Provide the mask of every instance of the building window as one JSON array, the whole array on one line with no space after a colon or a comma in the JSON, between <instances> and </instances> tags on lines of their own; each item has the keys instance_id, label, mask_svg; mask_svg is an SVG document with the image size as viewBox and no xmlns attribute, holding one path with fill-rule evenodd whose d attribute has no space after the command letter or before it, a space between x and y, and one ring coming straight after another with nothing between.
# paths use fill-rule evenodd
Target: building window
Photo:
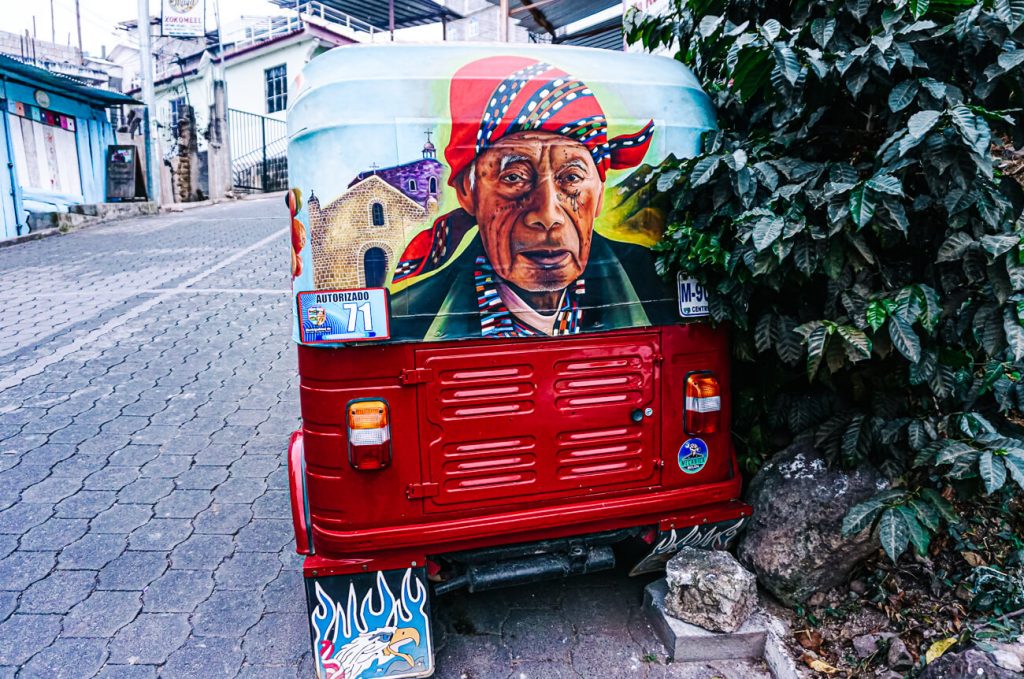
<instances>
[{"instance_id":1,"label":"building window","mask_svg":"<svg viewBox=\"0 0 1024 679\"><path fill-rule=\"evenodd\" d=\"M379 247L370 247L364 255L364 278L366 287L377 288L383 287L387 276L387 256L384 250Z\"/></svg>"},{"instance_id":2,"label":"building window","mask_svg":"<svg viewBox=\"0 0 1024 679\"><path fill-rule=\"evenodd\" d=\"M185 118L186 114L186 102L185 97L178 97L170 100L170 111L169 126L175 127L179 121Z\"/></svg>"},{"instance_id":3,"label":"building window","mask_svg":"<svg viewBox=\"0 0 1024 679\"><path fill-rule=\"evenodd\" d=\"M417 189L417 184L415 180L413 179L409 179L407 185L408 190L414 193Z\"/></svg>"},{"instance_id":4,"label":"building window","mask_svg":"<svg viewBox=\"0 0 1024 679\"><path fill-rule=\"evenodd\" d=\"M385 224L384 211L383 204L374 202L371 207L372 217L372 226L384 226Z\"/></svg>"},{"instance_id":5,"label":"building window","mask_svg":"<svg viewBox=\"0 0 1024 679\"><path fill-rule=\"evenodd\" d=\"M438 188L437 179L432 176L429 180L429 194L437 194Z\"/></svg>"},{"instance_id":6,"label":"building window","mask_svg":"<svg viewBox=\"0 0 1024 679\"><path fill-rule=\"evenodd\" d=\"M283 111L287 108L287 68L285 63L265 70L265 89L267 113L272 113Z\"/></svg>"}]
</instances>

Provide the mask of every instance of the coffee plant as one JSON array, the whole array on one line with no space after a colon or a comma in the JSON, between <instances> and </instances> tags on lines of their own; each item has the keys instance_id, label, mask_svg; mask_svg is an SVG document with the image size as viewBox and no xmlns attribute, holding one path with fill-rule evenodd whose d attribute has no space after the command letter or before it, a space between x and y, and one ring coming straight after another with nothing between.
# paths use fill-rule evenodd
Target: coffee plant
<instances>
[{"instance_id":1,"label":"coffee plant","mask_svg":"<svg viewBox=\"0 0 1024 679\"><path fill-rule=\"evenodd\" d=\"M789 0L676 0L670 13L657 17L627 16L627 38L651 49L668 47L696 73L717 110L719 130L706 136L702 155L662 165L652 181L673 196L668 230L659 246L661 274L697 276L712 292L711 317L733 326L736 435L749 472L773 451L795 439L809 439L840 465L876 464L893 480L892 488L850 511L843 530L855 533L873 526L894 561L910 545L923 555L943 522L957 522L953 493L994 493L1013 483L1024 488L1024 382L1024 246L1020 222L1024 193L1014 176L1024 130L1016 123L1024 98L1024 0Z\"/></svg>"}]
</instances>

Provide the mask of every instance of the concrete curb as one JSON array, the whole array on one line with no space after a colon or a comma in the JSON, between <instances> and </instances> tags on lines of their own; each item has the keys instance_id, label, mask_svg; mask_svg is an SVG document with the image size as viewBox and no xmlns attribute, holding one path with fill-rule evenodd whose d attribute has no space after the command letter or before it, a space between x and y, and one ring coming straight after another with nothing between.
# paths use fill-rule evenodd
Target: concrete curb
<instances>
[{"instance_id":1,"label":"concrete curb","mask_svg":"<svg viewBox=\"0 0 1024 679\"><path fill-rule=\"evenodd\" d=\"M785 622L759 606L751 616L735 633L712 632L677 619L665 613L664 604L668 584L662 579L648 585L645 589L643 607L656 633L674 662L706 662L718 660L763 660L776 679L800 679L800 675L785 646L785 640L788 636L788 627Z\"/></svg>"}]
</instances>

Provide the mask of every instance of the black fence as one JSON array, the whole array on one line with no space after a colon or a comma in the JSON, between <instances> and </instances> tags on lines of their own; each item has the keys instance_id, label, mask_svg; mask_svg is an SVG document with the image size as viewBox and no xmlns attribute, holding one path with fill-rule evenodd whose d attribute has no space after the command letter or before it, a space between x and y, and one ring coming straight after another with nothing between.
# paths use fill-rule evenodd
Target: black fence
<instances>
[{"instance_id":1,"label":"black fence","mask_svg":"<svg viewBox=\"0 0 1024 679\"><path fill-rule=\"evenodd\" d=\"M253 192L270 192L288 189L287 146L286 122L262 115L229 109L228 114L232 160L233 185L236 191Z\"/></svg>"}]
</instances>

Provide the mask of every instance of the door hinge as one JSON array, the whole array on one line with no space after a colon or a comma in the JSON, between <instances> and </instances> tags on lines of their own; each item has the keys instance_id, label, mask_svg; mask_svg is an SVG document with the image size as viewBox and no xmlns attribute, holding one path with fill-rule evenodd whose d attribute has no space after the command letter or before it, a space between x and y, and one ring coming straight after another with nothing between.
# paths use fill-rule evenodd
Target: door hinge
<instances>
[{"instance_id":1,"label":"door hinge","mask_svg":"<svg viewBox=\"0 0 1024 679\"><path fill-rule=\"evenodd\" d=\"M406 493L408 499L414 499L434 497L438 496L440 492L439 484L435 483L414 483L407 486Z\"/></svg>"},{"instance_id":2,"label":"door hinge","mask_svg":"<svg viewBox=\"0 0 1024 679\"><path fill-rule=\"evenodd\" d=\"M403 369L400 375L400 382L404 385L412 385L425 383L430 381L433 377L433 370L429 368L417 368L415 369Z\"/></svg>"}]
</instances>

